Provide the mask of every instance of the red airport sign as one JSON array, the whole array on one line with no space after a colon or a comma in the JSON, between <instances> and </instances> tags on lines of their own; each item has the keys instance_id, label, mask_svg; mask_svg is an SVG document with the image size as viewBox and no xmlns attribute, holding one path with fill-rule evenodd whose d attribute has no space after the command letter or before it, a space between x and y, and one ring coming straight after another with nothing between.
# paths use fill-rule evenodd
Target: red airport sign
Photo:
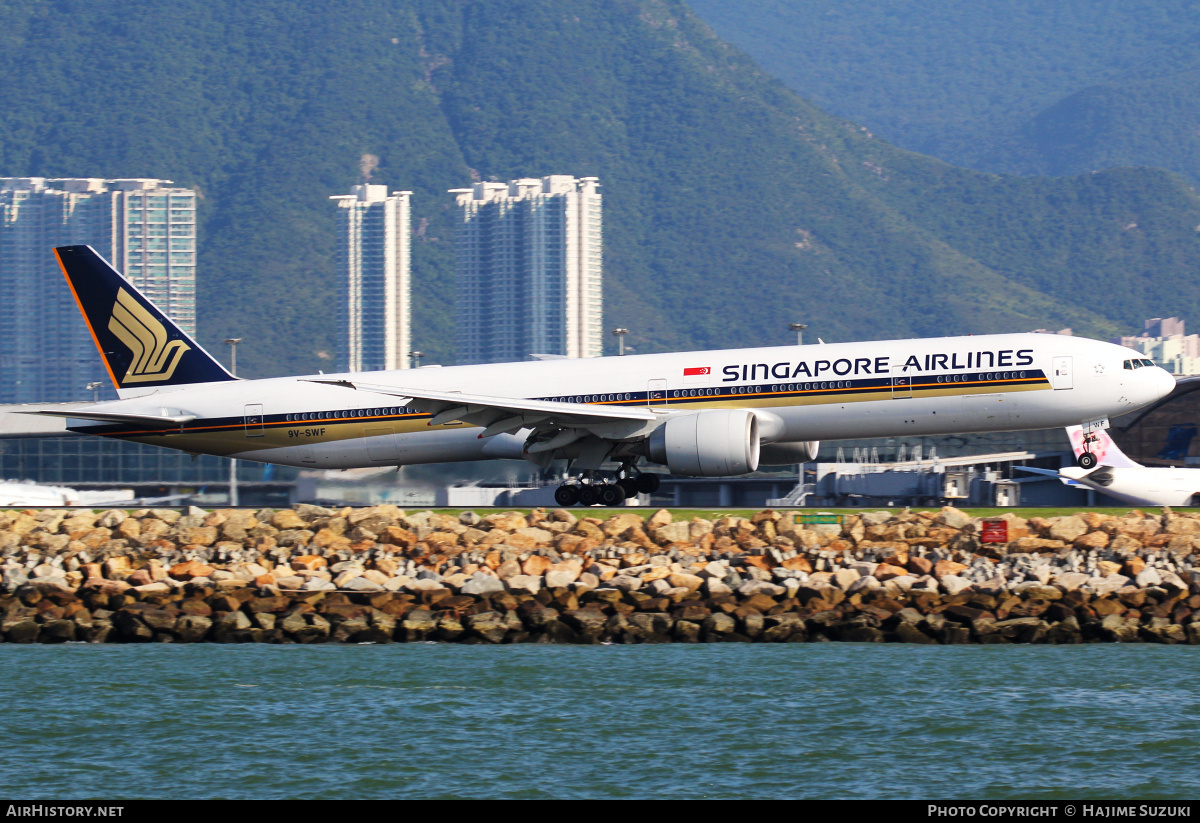
<instances>
[{"instance_id":1,"label":"red airport sign","mask_svg":"<svg viewBox=\"0 0 1200 823\"><path fill-rule=\"evenodd\" d=\"M981 538L981 542L986 543L1006 543L1009 541L1008 534L1008 521L1003 519L990 519L982 521Z\"/></svg>"}]
</instances>

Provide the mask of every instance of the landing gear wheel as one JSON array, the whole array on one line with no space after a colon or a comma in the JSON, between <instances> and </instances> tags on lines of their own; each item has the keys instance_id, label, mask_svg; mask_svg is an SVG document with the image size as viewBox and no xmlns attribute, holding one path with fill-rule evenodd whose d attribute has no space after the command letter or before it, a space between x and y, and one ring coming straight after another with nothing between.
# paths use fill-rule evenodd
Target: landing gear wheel
<instances>
[{"instance_id":1,"label":"landing gear wheel","mask_svg":"<svg viewBox=\"0 0 1200 823\"><path fill-rule=\"evenodd\" d=\"M660 480L658 476L653 474L641 474L636 479L638 492L644 494L652 494L657 491L660 485Z\"/></svg>"},{"instance_id":2,"label":"landing gear wheel","mask_svg":"<svg viewBox=\"0 0 1200 823\"><path fill-rule=\"evenodd\" d=\"M616 485L623 491L625 499L630 499L637 496L638 492L638 484L636 480L632 478L623 478L618 480Z\"/></svg>"},{"instance_id":3,"label":"landing gear wheel","mask_svg":"<svg viewBox=\"0 0 1200 823\"><path fill-rule=\"evenodd\" d=\"M1084 469L1092 469L1097 465L1098 461L1096 457L1093 453L1085 451L1080 454L1077 459L1078 466Z\"/></svg>"},{"instance_id":4,"label":"landing gear wheel","mask_svg":"<svg viewBox=\"0 0 1200 823\"><path fill-rule=\"evenodd\" d=\"M554 499L559 506L566 507L572 507L579 503L581 494L580 486L571 484L565 484L560 486L555 490Z\"/></svg>"},{"instance_id":5,"label":"landing gear wheel","mask_svg":"<svg viewBox=\"0 0 1200 823\"><path fill-rule=\"evenodd\" d=\"M619 486L612 484L606 484L599 487L599 499L602 504L606 506L617 506L622 504L625 498L623 491Z\"/></svg>"},{"instance_id":6,"label":"landing gear wheel","mask_svg":"<svg viewBox=\"0 0 1200 823\"><path fill-rule=\"evenodd\" d=\"M600 492L598 487L593 485L580 486L579 501L580 505L591 506L599 502L600 496Z\"/></svg>"}]
</instances>

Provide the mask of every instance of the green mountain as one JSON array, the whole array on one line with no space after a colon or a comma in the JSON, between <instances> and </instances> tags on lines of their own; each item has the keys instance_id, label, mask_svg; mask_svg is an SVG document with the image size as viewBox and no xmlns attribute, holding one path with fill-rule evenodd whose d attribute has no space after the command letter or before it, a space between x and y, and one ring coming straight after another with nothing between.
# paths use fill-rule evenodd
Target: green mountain
<instances>
[{"instance_id":1,"label":"green mountain","mask_svg":"<svg viewBox=\"0 0 1200 823\"><path fill-rule=\"evenodd\" d=\"M896 148L797 96L673 0L347 0L328 8L273 1L185 0L121 7L73 0L10 0L0 12L0 175L158 176L201 190L199 314L202 342L217 352L224 336L240 336L243 373L254 376L327 370L335 353L334 212L328 199L363 179L414 190L415 345L438 362L453 362L453 316L453 189L471 181L562 173L600 176L605 198L606 323L630 328L628 342L640 351L787 343L789 320L809 322L811 335L838 340L1072 327L1102 337L1200 296L1194 273L1200 260L1200 199L1182 179L1159 171L1126 169L1067 179L1016 179L968 171Z\"/></svg>"},{"instance_id":2,"label":"green mountain","mask_svg":"<svg viewBox=\"0 0 1200 823\"><path fill-rule=\"evenodd\" d=\"M999 142L982 161L995 167L1016 168L1039 174L1081 174L1094 169L1134 165L1150 165L1170 169L1200 183L1200 124L1196 114L1200 107L1200 36L1186 43L1162 50L1119 78L1086 87L1067 96L1033 116L1011 139Z\"/></svg>"},{"instance_id":3,"label":"green mountain","mask_svg":"<svg viewBox=\"0 0 1200 823\"><path fill-rule=\"evenodd\" d=\"M1194 114L1200 103L1200 4L1193 0L1164 0L1151 4L1096 3L1091 0L1062 0L1052 3L1018 0L1001 3L963 3L956 0L893 0L887 3L832 3L827 0L692 0L691 5L721 36L740 47L794 89L840 115L856 120L901 146L975 169L1022 174L1075 174L1117 166L1149 165L1172 169L1200 183L1200 139Z\"/></svg>"}]
</instances>

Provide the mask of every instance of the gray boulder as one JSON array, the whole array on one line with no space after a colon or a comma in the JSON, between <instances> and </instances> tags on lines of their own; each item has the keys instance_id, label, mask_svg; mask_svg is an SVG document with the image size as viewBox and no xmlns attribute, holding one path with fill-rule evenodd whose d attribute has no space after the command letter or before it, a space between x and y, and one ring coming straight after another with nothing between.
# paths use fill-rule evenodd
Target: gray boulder
<instances>
[{"instance_id":1,"label":"gray boulder","mask_svg":"<svg viewBox=\"0 0 1200 823\"><path fill-rule=\"evenodd\" d=\"M1158 570L1152 566L1148 566L1137 574L1134 580L1135 584L1140 588L1148 588L1161 585L1162 581L1162 577Z\"/></svg>"},{"instance_id":2,"label":"gray boulder","mask_svg":"<svg viewBox=\"0 0 1200 823\"><path fill-rule=\"evenodd\" d=\"M506 635L509 629L507 621L501 613L494 611L486 611L481 613L468 616L465 620L466 627L474 634L492 643L500 643Z\"/></svg>"},{"instance_id":3,"label":"gray boulder","mask_svg":"<svg viewBox=\"0 0 1200 823\"><path fill-rule=\"evenodd\" d=\"M481 572L477 572L461 586L462 594L478 596L482 596L501 593L505 591L505 585L503 580Z\"/></svg>"},{"instance_id":4,"label":"gray boulder","mask_svg":"<svg viewBox=\"0 0 1200 823\"><path fill-rule=\"evenodd\" d=\"M385 587L380 584L362 577L356 577L344 583L342 588L345 590L359 592L380 592L385 591Z\"/></svg>"},{"instance_id":5,"label":"gray boulder","mask_svg":"<svg viewBox=\"0 0 1200 823\"><path fill-rule=\"evenodd\" d=\"M743 597L748 597L758 594L763 594L769 597L778 597L786 593L787 589L785 587L764 581L752 580L744 583L737 589L738 594Z\"/></svg>"},{"instance_id":6,"label":"gray boulder","mask_svg":"<svg viewBox=\"0 0 1200 823\"><path fill-rule=\"evenodd\" d=\"M186 643L199 642L203 640L212 626L212 619L199 615L184 615L177 620L175 626L175 633L179 640Z\"/></svg>"}]
</instances>

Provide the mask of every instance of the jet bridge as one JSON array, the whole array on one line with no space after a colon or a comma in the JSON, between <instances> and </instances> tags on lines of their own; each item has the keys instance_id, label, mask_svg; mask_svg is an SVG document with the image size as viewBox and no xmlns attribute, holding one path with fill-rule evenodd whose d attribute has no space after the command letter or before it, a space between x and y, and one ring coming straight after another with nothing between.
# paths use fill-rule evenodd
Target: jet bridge
<instances>
[{"instance_id":1,"label":"jet bridge","mask_svg":"<svg viewBox=\"0 0 1200 823\"><path fill-rule=\"evenodd\" d=\"M1005 506L1070 505L1079 496L1077 491L1056 482L1044 483L1025 477L1012 478L1011 465L1034 461L1070 465L1070 455L1065 452L1041 453L1018 451L940 458L936 456L881 463L875 450L856 450L855 459L805 465L804 481L787 495L766 501L768 505L776 507L814 506L930 506L948 503L963 506ZM1064 501L1064 491L1073 499Z\"/></svg>"}]
</instances>

